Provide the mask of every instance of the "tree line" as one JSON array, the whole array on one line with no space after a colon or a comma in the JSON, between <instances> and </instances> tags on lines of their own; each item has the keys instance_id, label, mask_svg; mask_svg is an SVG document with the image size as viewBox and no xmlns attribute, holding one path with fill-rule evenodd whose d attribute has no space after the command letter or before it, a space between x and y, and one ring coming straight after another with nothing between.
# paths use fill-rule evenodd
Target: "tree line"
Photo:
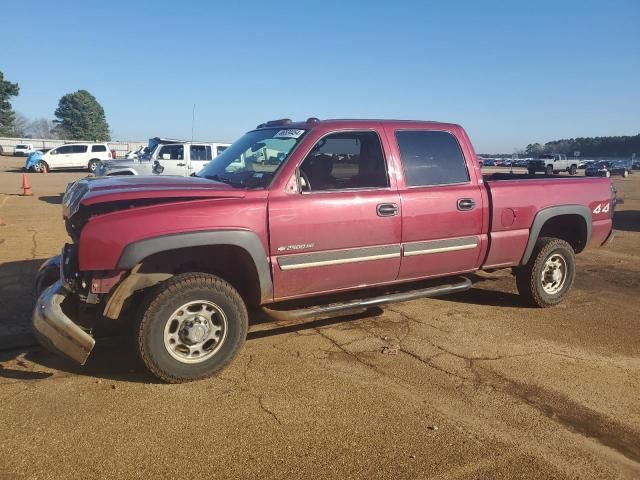
<instances>
[{"instance_id":1,"label":"tree line","mask_svg":"<svg viewBox=\"0 0 640 480\"><path fill-rule=\"evenodd\" d=\"M43 138L56 138L70 140L111 141L110 131L103 108L93 95L86 90L80 90L64 95L60 99L52 121L44 118L36 119L31 121L22 115L14 111L11 104L11 98L19 95L20 89L19 84L5 80L3 72L0 71L0 136Z\"/></svg>"},{"instance_id":2,"label":"tree line","mask_svg":"<svg viewBox=\"0 0 640 480\"><path fill-rule=\"evenodd\" d=\"M543 145L539 143L529 144L525 149L525 155L531 157L547 153L562 153L572 157L576 151L580 152L580 156L585 157L611 156L612 157L629 157L634 153L640 155L640 134L633 136L580 137L569 139L556 140L548 142Z\"/></svg>"}]
</instances>

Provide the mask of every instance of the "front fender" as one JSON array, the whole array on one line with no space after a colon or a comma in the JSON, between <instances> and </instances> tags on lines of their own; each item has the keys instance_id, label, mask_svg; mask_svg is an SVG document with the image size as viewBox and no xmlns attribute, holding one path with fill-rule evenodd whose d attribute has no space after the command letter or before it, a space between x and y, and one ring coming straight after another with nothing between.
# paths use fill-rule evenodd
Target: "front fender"
<instances>
[{"instance_id":1,"label":"front fender","mask_svg":"<svg viewBox=\"0 0 640 480\"><path fill-rule=\"evenodd\" d=\"M116 269L121 270L128 270L132 269L146 258L154 254L166 251L192 247L222 245L229 245L239 247L245 250L253 260L258 276L261 301L266 302L272 299L273 287L269 261L264 248L259 238L254 232L247 230L210 230L166 235L144 239L130 244L125 247L119 259Z\"/></svg>"}]
</instances>

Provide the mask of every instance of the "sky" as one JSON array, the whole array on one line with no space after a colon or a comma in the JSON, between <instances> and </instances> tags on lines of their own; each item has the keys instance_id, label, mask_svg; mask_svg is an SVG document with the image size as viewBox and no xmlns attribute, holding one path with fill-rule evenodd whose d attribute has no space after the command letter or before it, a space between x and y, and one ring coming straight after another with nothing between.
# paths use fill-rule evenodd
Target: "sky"
<instances>
[{"instance_id":1,"label":"sky","mask_svg":"<svg viewBox=\"0 0 640 480\"><path fill-rule=\"evenodd\" d=\"M103 106L115 140L145 140L154 136L191 138L193 104L195 108L194 138L202 140L232 141L265 120L280 118L388 118L448 121L464 125L479 153L511 153L531 143L581 136L632 135L640 133L640 0L456 1L299 0L295 2L245 1L73 1L3 0L1 9L0 69L8 80L19 83L21 94L12 101L15 110L29 118L52 118L60 96L79 89L89 90Z\"/></svg>"}]
</instances>

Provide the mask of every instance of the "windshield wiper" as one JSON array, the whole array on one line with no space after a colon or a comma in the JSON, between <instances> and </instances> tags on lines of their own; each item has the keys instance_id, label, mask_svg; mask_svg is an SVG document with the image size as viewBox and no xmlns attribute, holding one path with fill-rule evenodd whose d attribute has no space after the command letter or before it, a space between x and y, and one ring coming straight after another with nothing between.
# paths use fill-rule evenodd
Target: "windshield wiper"
<instances>
[{"instance_id":1,"label":"windshield wiper","mask_svg":"<svg viewBox=\"0 0 640 480\"><path fill-rule=\"evenodd\" d=\"M243 186L242 182L240 183L234 183L231 179L227 177L223 177L217 174L213 174L215 175L205 175L204 178L205 178L223 183L227 184L235 188L242 188Z\"/></svg>"},{"instance_id":2,"label":"windshield wiper","mask_svg":"<svg viewBox=\"0 0 640 480\"><path fill-rule=\"evenodd\" d=\"M205 175L204 178L224 183L231 185L231 181L230 179L226 177L222 177L217 174L213 174L215 175Z\"/></svg>"}]
</instances>

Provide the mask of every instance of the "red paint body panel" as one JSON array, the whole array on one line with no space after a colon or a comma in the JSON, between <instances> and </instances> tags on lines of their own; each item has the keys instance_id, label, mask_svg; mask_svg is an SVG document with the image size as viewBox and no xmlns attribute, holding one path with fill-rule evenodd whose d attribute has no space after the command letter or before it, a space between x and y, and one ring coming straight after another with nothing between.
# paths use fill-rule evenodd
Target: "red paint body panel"
<instances>
[{"instance_id":1,"label":"red paint body panel","mask_svg":"<svg viewBox=\"0 0 640 480\"><path fill-rule=\"evenodd\" d=\"M266 252L268 247L267 234L267 192L263 190L248 191L243 199L225 199L199 200L182 203L165 204L124 210L93 217L82 229L79 246L79 270L111 270L115 268L124 249L128 244L144 239L183 232L225 229L245 229L256 233L262 241Z\"/></svg>"},{"instance_id":2,"label":"red paint body panel","mask_svg":"<svg viewBox=\"0 0 640 480\"><path fill-rule=\"evenodd\" d=\"M299 297L471 271L484 267L517 265L522 258L535 215L544 208L559 205L583 205L593 211L592 244L601 245L611 230L611 211L598 211L598 206L611 202L611 180L603 178L550 178L511 180L494 180L482 176L475 152L465 131L458 125L434 122L371 120L330 120L313 123L295 123L286 126L308 130L267 189L254 190L236 189L228 185L192 177L113 177L88 181L82 194L65 206L65 217L79 209L117 202L123 209L92 216L81 229L79 240L79 270L84 271L114 270L126 245L139 240L185 232L228 229L248 230L257 234L271 264L274 300ZM287 192L285 187L316 142L331 132L350 131L375 131L380 136L390 180L389 188L301 194ZM398 130L445 130L456 137L464 156L470 180L462 184L430 187L407 187L395 135ZM354 249L369 249L389 246L397 248L399 255L348 263L326 262L321 265L282 269L278 261L291 261L301 254L333 254ZM454 240L466 239L477 243L456 251L444 251L434 248L424 254L405 255L413 246ZM400 208L397 216L379 217L375 207L381 203L396 203ZM163 204L129 207L126 201L168 199ZM476 207L468 211L458 210L457 200L473 199Z\"/></svg>"}]
</instances>

